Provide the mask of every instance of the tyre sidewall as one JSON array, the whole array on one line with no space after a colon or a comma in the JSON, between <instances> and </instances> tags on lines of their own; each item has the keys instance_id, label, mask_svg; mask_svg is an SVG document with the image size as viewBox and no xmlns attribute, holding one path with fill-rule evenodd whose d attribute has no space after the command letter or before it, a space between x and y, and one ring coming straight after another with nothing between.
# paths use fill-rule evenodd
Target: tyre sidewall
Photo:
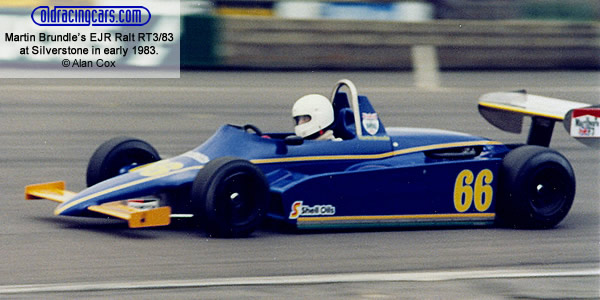
<instances>
[{"instance_id":1,"label":"tyre sidewall","mask_svg":"<svg viewBox=\"0 0 600 300\"><path fill-rule=\"evenodd\" d=\"M572 167L566 158L554 150L538 146L523 146L512 151L504 158L501 173L501 194L497 208L501 223L508 226L520 228L550 228L556 226L566 216L572 205L575 193L575 177ZM560 197L553 195L552 204L548 204L544 207L540 207L539 200L535 200L535 190L540 177L546 176L546 180L556 180L554 188L558 185ZM550 179L544 174L553 174L555 178Z\"/></svg>"},{"instance_id":2,"label":"tyre sidewall","mask_svg":"<svg viewBox=\"0 0 600 300\"><path fill-rule=\"evenodd\" d=\"M259 226L267 211L269 199L269 187L265 176L259 168L247 161L231 157L223 157L211 161L204 168L200 170L193 184L191 194L192 206L195 212L194 214L199 216L200 223L203 224L207 232L210 236L221 237L244 237L249 235ZM244 174L251 178L252 191L253 211L242 221L238 220L237 222L231 219L228 204L222 202L219 198L218 194L226 179L235 174Z\"/></svg>"}]
</instances>

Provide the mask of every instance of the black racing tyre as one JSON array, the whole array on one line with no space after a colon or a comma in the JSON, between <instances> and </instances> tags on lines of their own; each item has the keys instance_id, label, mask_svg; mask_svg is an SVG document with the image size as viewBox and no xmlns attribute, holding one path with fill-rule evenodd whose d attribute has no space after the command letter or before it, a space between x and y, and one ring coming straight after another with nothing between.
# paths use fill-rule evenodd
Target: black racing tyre
<instances>
[{"instance_id":1,"label":"black racing tyre","mask_svg":"<svg viewBox=\"0 0 600 300\"><path fill-rule=\"evenodd\" d=\"M213 160L206 164L199 172L193 183L191 193L191 201L195 214L199 216L199 220L204 226L209 236L229 238L234 237L245 237L249 235L259 226L267 212L269 200L269 186L266 178L260 169L248 161L231 157L222 157Z\"/></svg>"},{"instance_id":2,"label":"black racing tyre","mask_svg":"<svg viewBox=\"0 0 600 300\"><path fill-rule=\"evenodd\" d=\"M110 178L114 177L122 173L122 168L130 166L139 166L160 160L159 154L151 145L144 141L137 139L126 137L117 137L107 141L100 145L91 157L88 166L86 174L86 182L88 187Z\"/></svg>"},{"instance_id":3,"label":"black racing tyre","mask_svg":"<svg viewBox=\"0 0 600 300\"><path fill-rule=\"evenodd\" d=\"M551 149L539 146L528 145L514 149L505 156L500 174L500 196L497 202L497 212L500 223L510 227L538 229L545 228L552 228L562 221L571 208L575 194L575 178L573 170L567 159L559 153Z\"/></svg>"}]
</instances>

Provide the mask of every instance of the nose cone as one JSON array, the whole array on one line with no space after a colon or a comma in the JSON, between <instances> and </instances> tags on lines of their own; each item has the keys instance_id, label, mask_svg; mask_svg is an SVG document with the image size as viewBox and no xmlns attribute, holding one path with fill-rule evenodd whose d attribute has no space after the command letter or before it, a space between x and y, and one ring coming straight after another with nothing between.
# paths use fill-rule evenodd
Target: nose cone
<instances>
[{"instance_id":1,"label":"nose cone","mask_svg":"<svg viewBox=\"0 0 600 300\"><path fill-rule=\"evenodd\" d=\"M152 176L144 176L144 174L139 172L131 172L101 182L82 191L70 200L59 205L54 211L54 215L61 215L70 216L81 215L87 212L88 207L94 205L98 205L109 202L129 199L135 197L147 196L153 194L164 185L164 181L158 180L162 177Z\"/></svg>"},{"instance_id":2,"label":"nose cone","mask_svg":"<svg viewBox=\"0 0 600 300\"><path fill-rule=\"evenodd\" d=\"M162 190L166 188L176 188L193 181L198 171L203 166L198 164L189 166L179 163L177 168L172 168L173 165L157 163L151 167L143 168L136 171L120 175L101 182L82 191L68 201L63 203L56 208L54 212L55 215L73 216L86 214L88 206L97 205L109 202L129 199L157 194ZM171 168L165 168L165 166L171 166Z\"/></svg>"}]
</instances>

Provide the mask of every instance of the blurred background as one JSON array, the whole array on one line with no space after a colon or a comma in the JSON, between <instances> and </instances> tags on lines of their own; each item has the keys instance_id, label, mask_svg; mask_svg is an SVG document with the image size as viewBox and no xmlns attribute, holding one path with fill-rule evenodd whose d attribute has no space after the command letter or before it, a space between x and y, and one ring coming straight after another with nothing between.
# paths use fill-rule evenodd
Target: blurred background
<instances>
[{"instance_id":1,"label":"blurred background","mask_svg":"<svg viewBox=\"0 0 600 300\"><path fill-rule=\"evenodd\" d=\"M440 70L537 69L600 69L600 0L426 0L336 1L237 0L219 1L184 0L147 0L153 3L161 3L164 7L180 5L181 19L181 68L187 69L346 70L414 70L419 68ZM73 4L71 0L1 0L0 15L47 4ZM108 0L79 0L76 5L101 5ZM9 55L0 55L0 61L14 59ZM160 19L161 12L154 11L152 17ZM161 26L153 26L152 31L160 31Z\"/></svg>"},{"instance_id":2,"label":"blurred background","mask_svg":"<svg viewBox=\"0 0 600 300\"><path fill-rule=\"evenodd\" d=\"M394 70L429 69L455 70L509 69L599 69L600 63L600 0L461 0L351 1L210 1L182 0L182 41L181 48L182 66L195 68L216 67L220 68L338 70Z\"/></svg>"}]
</instances>

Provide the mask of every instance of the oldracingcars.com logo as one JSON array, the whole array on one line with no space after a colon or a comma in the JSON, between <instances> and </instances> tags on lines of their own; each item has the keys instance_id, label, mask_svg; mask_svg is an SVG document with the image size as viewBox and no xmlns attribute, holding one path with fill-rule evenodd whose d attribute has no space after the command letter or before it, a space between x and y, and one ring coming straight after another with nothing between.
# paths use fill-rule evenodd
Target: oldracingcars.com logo
<instances>
[{"instance_id":1,"label":"oldracingcars.com logo","mask_svg":"<svg viewBox=\"0 0 600 300\"><path fill-rule=\"evenodd\" d=\"M48 6L38 6L32 11L31 16L32 21L39 26L144 26L151 20L151 12L145 6L56 6L52 8Z\"/></svg>"}]
</instances>

